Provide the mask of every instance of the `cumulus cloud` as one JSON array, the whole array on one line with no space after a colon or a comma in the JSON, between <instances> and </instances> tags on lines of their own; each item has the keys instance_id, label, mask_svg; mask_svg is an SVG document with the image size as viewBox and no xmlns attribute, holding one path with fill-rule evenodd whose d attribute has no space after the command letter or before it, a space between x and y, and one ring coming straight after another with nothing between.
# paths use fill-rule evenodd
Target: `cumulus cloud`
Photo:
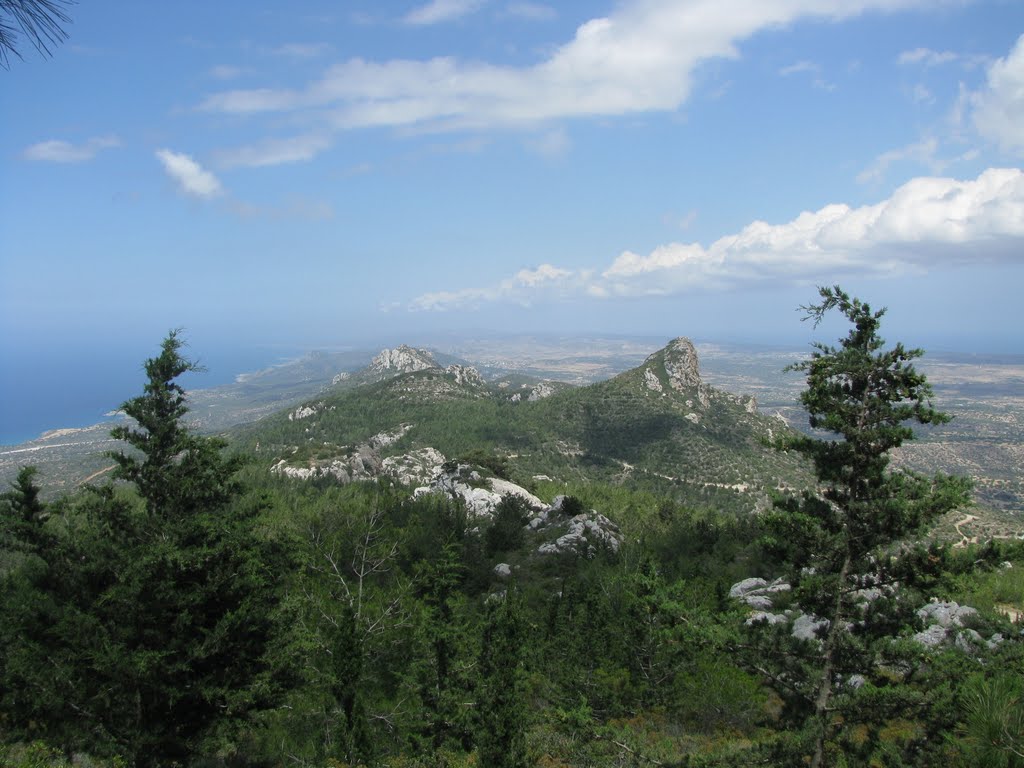
<instances>
[{"instance_id":1,"label":"cumulus cloud","mask_svg":"<svg viewBox=\"0 0 1024 768\"><path fill-rule=\"evenodd\" d=\"M778 225L757 221L706 246L698 243L672 243L659 246L645 256L626 250L602 271L574 271L547 264L524 276L524 271L494 287L425 294L410 302L410 310L442 310L475 305L488 301L536 299L549 292L597 297L671 295L697 290L726 289L754 282L829 282L851 276L881 277L951 265L1020 260L1024 241L1024 172L1019 169L989 169L973 180L932 177L917 177L897 189L890 198L876 204L854 208L844 204L831 204Z\"/></svg>"},{"instance_id":2,"label":"cumulus cloud","mask_svg":"<svg viewBox=\"0 0 1024 768\"><path fill-rule=\"evenodd\" d=\"M310 134L281 139L267 140L257 144L218 153L217 160L223 167L261 167L308 161L331 145L330 139L322 135Z\"/></svg>"},{"instance_id":3,"label":"cumulus cloud","mask_svg":"<svg viewBox=\"0 0 1024 768\"><path fill-rule=\"evenodd\" d=\"M155 153L167 173L177 184L182 191L189 195L204 199L209 199L222 194L223 190L219 181L213 174L203 168L192 158L186 154L173 152L167 149L160 149Z\"/></svg>"},{"instance_id":4,"label":"cumulus cloud","mask_svg":"<svg viewBox=\"0 0 1024 768\"><path fill-rule=\"evenodd\" d=\"M1001 149L1019 155L1024 155L1024 35L1022 35L1008 56L993 63L988 70L986 87L972 97L974 125L981 135L999 145Z\"/></svg>"},{"instance_id":5,"label":"cumulus cloud","mask_svg":"<svg viewBox=\"0 0 1024 768\"><path fill-rule=\"evenodd\" d=\"M510 278L504 280L495 285L483 288L470 288L453 291L439 291L422 294L411 302L410 309L417 310L444 310L460 308L476 308L484 303L496 301L509 301L528 305L539 291L550 292L554 289L566 290L572 288L577 279L575 272L544 263L535 269L522 269Z\"/></svg>"},{"instance_id":6,"label":"cumulus cloud","mask_svg":"<svg viewBox=\"0 0 1024 768\"><path fill-rule=\"evenodd\" d=\"M920 3L916 0L851 0L839 4L832 0L762 0L754 4L743 0L691 0L685 3L666 0L642 0L618 5L610 16L592 19L578 27L573 38L556 49L547 59L528 67L500 66L452 59L368 61L357 58L332 66L317 80L299 90L265 89L223 91L209 95L200 106L206 110L238 114L328 108L338 130L369 126L416 127L438 130L533 124L543 121L584 116L609 116L678 109L690 95L693 71L705 60L738 57L737 44L760 30L810 18L838 20L865 12L893 10ZM419 10L462 7L464 3L438 0Z\"/></svg>"},{"instance_id":7,"label":"cumulus cloud","mask_svg":"<svg viewBox=\"0 0 1024 768\"><path fill-rule=\"evenodd\" d=\"M482 0L432 0L432 2L414 9L404 17L405 23L413 25L431 25L454 20L477 11L483 4Z\"/></svg>"},{"instance_id":8,"label":"cumulus cloud","mask_svg":"<svg viewBox=\"0 0 1024 768\"><path fill-rule=\"evenodd\" d=\"M92 137L82 144L76 145L64 140L50 140L37 143L26 148L23 152L23 156L29 160L64 163L81 163L92 159L102 150L120 146L121 142L116 136L108 135L99 137Z\"/></svg>"}]
</instances>

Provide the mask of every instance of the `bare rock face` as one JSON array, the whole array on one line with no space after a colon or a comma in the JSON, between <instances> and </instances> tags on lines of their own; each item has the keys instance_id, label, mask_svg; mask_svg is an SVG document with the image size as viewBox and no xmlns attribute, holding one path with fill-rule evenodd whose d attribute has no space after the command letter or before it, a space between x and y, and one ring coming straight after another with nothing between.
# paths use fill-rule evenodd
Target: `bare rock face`
<instances>
[{"instance_id":1,"label":"bare rock face","mask_svg":"<svg viewBox=\"0 0 1024 768\"><path fill-rule=\"evenodd\" d=\"M429 485L416 488L414 494L418 496L425 493L440 492L454 498L461 498L466 505L467 511L475 517L490 518L504 494L510 494L520 497L533 509L542 509L545 505L541 500L517 484L498 478L483 478L468 465L461 464L451 470L440 466L431 477Z\"/></svg>"},{"instance_id":2,"label":"bare rock face","mask_svg":"<svg viewBox=\"0 0 1024 768\"><path fill-rule=\"evenodd\" d=\"M695 347L687 337L678 337L670 342L664 349L664 365L669 378L670 385L678 391L700 388L704 386L700 376L699 360Z\"/></svg>"},{"instance_id":3,"label":"bare rock face","mask_svg":"<svg viewBox=\"0 0 1024 768\"><path fill-rule=\"evenodd\" d=\"M457 384L472 386L482 386L486 383L479 372L475 367L452 364L445 369L446 374L454 376Z\"/></svg>"},{"instance_id":4,"label":"bare rock face","mask_svg":"<svg viewBox=\"0 0 1024 768\"><path fill-rule=\"evenodd\" d=\"M431 447L414 450L402 455L382 458L381 451L400 440L414 425L403 424L390 431L383 431L370 438L367 442L351 447L340 449L341 455L325 460L312 459L302 466L292 466L287 458L280 459L269 470L274 474L300 480L311 480L321 478L332 478L341 484L387 476L406 484L414 484L426 482L438 471L445 458L440 452Z\"/></svg>"},{"instance_id":5,"label":"bare rock face","mask_svg":"<svg viewBox=\"0 0 1024 768\"><path fill-rule=\"evenodd\" d=\"M382 474L387 475L404 484L411 485L427 482L438 470L445 460L444 455L432 447L414 450L404 455L385 458L382 463Z\"/></svg>"},{"instance_id":6,"label":"bare rock face","mask_svg":"<svg viewBox=\"0 0 1024 768\"><path fill-rule=\"evenodd\" d=\"M934 600L920 608L916 615L926 627L911 637L915 642L928 649L954 647L970 655L976 655L982 648L995 649L1004 639L999 633L993 634L987 639L969 625L978 615L977 609L954 602L938 601ZM751 610L746 622L749 626L763 621L772 624L790 624L790 633L795 638L811 642L820 642L820 635L828 625L828 620L803 612L796 604L781 612L775 607L775 600L781 594L790 590L791 586L780 578L770 583L761 578L747 578L731 586L729 596L746 604ZM893 592L893 587L878 587L870 584L853 592L856 604L862 612L874 601Z\"/></svg>"},{"instance_id":7,"label":"bare rock face","mask_svg":"<svg viewBox=\"0 0 1024 768\"><path fill-rule=\"evenodd\" d=\"M287 417L289 421L295 421L304 419L315 415L324 407L324 403L321 402L314 405L304 405L300 406L293 411L289 413Z\"/></svg>"},{"instance_id":8,"label":"bare rock face","mask_svg":"<svg viewBox=\"0 0 1024 768\"><path fill-rule=\"evenodd\" d=\"M646 368L644 372L644 382L648 389L662 394L664 388L657 376L650 368Z\"/></svg>"},{"instance_id":9,"label":"bare rock face","mask_svg":"<svg viewBox=\"0 0 1024 768\"><path fill-rule=\"evenodd\" d=\"M528 523L526 528L531 531L541 532L551 540L537 548L537 553L541 555L556 555L568 553L592 559L601 548L617 554L624 539L618 526L605 516L594 510L585 511L570 517L571 513L565 507L566 497L560 495L555 497L551 505L542 509Z\"/></svg>"},{"instance_id":10,"label":"bare rock face","mask_svg":"<svg viewBox=\"0 0 1024 768\"><path fill-rule=\"evenodd\" d=\"M593 510L573 516L566 525L566 532L552 541L540 546L537 551L543 555L560 554L569 552L592 559L600 548L604 548L614 553L619 551L623 538L618 526L605 516ZM555 521L549 508L544 517L550 526ZM534 524L534 519L527 526L534 531L543 526Z\"/></svg>"},{"instance_id":11,"label":"bare rock face","mask_svg":"<svg viewBox=\"0 0 1024 768\"><path fill-rule=\"evenodd\" d=\"M550 385L545 382L540 382L532 389L528 397L528 401L535 401L549 397L554 394L554 390Z\"/></svg>"},{"instance_id":12,"label":"bare rock face","mask_svg":"<svg viewBox=\"0 0 1024 768\"><path fill-rule=\"evenodd\" d=\"M439 367L430 352L424 349L416 349L403 344L393 349L383 349L371 362L370 369L380 374L395 375Z\"/></svg>"},{"instance_id":13,"label":"bare rock face","mask_svg":"<svg viewBox=\"0 0 1024 768\"><path fill-rule=\"evenodd\" d=\"M686 403L688 408L706 411L710 405L710 388L701 381L698 355L692 342L687 337L678 337L670 342L666 347L650 356L645 363L644 382L648 389L657 392L663 392L664 386L657 370L659 359L663 367L669 389L687 397ZM700 418L698 414L693 414L692 421L697 422Z\"/></svg>"}]
</instances>

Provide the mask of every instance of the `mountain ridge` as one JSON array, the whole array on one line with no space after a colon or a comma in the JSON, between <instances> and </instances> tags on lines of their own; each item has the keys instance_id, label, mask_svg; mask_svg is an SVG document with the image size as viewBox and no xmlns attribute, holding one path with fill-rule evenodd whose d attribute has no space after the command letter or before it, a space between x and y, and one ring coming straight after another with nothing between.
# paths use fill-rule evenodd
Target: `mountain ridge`
<instances>
[{"instance_id":1,"label":"mountain ridge","mask_svg":"<svg viewBox=\"0 0 1024 768\"><path fill-rule=\"evenodd\" d=\"M278 472L295 476L344 478L364 475L364 466L383 467L386 460L416 462L421 483L445 461L481 451L502 457L517 480L525 484L538 475L566 480L587 478L672 486L689 498L721 496L721 492L746 497L739 506L749 509L764 508L772 489L807 484L809 476L799 461L768 446L776 434L788 429L783 422L758 414L755 399L717 390L702 381L696 348L688 338L678 336L637 366L605 381L581 387L552 388L546 397L531 399L467 373L461 366L440 367L409 346L384 351L372 374L395 373L386 379L354 385L364 374L353 374L350 385L324 397L301 425L278 415L243 430L238 439L269 460ZM366 450L373 436L401 429L401 436L378 449ZM437 462L433 468L421 465L425 454ZM359 471L347 469L354 460Z\"/></svg>"}]
</instances>

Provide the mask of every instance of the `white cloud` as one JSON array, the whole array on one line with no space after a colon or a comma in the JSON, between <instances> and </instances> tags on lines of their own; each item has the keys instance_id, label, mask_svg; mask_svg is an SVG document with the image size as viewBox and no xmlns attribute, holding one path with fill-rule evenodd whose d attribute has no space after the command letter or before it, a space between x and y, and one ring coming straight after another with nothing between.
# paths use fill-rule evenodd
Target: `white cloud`
<instances>
[{"instance_id":1,"label":"white cloud","mask_svg":"<svg viewBox=\"0 0 1024 768\"><path fill-rule=\"evenodd\" d=\"M471 288L454 291L441 291L422 294L411 302L410 309L417 310L445 310L459 308L475 308L486 302L499 301L509 301L528 305L539 291L564 290L571 290L577 278L573 271L542 263L537 269L522 269L512 277L486 288Z\"/></svg>"},{"instance_id":2,"label":"white cloud","mask_svg":"<svg viewBox=\"0 0 1024 768\"><path fill-rule=\"evenodd\" d=\"M959 55L953 52L947 51L938 52L924 47L902 52L898 58L898 64L922 64L927 67L931 67L955 61L959 59Z\"/></svg>"},{"instance_id":3,"label":"white cloud","mask_svg":"<svg viewBox=\"0 0 1024 768\"><path fill-rule=\"evenodd\" d=\"M220 183L214 175L200 166L194 159L184 153L176 153L166 149L160 149L155 153L169 176L177 183L181 190L187 194L204 199L209 199L220 195L223 191Z\"/></svg>"},{"instance_id":4,"label":"white cloud","mask_svg":"<svg viewBox=\"0 0 1024 768\"><path fill-rule=\"evenodd\" d=\"M1024 154L1024 35L1022 35L1006 58L995 61L988 70L986 87L980 92L972 96L974 126L982 136L996 143L1004 150L1020 156Z\"/></svg>"},{"instance_id":5,"label":"white cloud","mask_svg":"<svg viewBox=\"0 0 1024 768\"><path fill-rule=\"evenodd\" d=\"M987 63L991 60L987 56L978 54L965 54L949 51L935 51L924 47L902 52L898 58L898 63L902 65L919 64L926 68L930 68L956 62L966 69L970 69Z\"/></svg>"},{"instance_id":6,"label":"white cloud","mask_svg":"<svg viewBox=\"0 0 1024 768\"><path fill-rule=\"evenodd\" d=\"M37 143L26 148L23 152L24 157L31 160L64 163L76 163L83 162L93 159L98 153L104 149L119 147L121 143L118 137L111 135L91 138L82 144L76 145L63 140L50 140Z\"/></svg>"},{"instance_id":7,"label":"white cloud","mask_svg":"<svg viewBox=\"0 0 1024 768\"><path fill-rule=\"evenodd\" d=\"M331 108L335 127L340 130L367 126L416 127L436 130L525 125L569 117L622 115L678 109L690 95L692 72L708 59L738 57L737 43L761 30L808 18L837 20L873 10L884 11L920 4L920 0L763 0L754 4L745 0L693 0L683 3L666 0L640 0L619 6L607 17L591 19L577 29L574 37L536 65L516 68L442 58L425 61L399 60L376 62L355 59L330 67L320 79L299 90L260 89L227 91L210 95L202 104L203 109L220 112L244 113Z\"/></svg>"},{"instance_id":8,"label":"white cloud","mask_svg":"<svg viewBox=\"0 0 1024 768\"><path fill-rule=\"evenodd\" d=\"M973 180L962 181L938 177L919 177L908 182L878 204L855 208L842 204L828 205L814 212L805 212L785 224L772 225L758 220L706 247L698 243L672 243L660 246L644 256L626 250L601 272L566 270L548 264L539 269L544 279L526 280L523 272L493 287L425 294L410 302L410 310L443 310L502 300L538 300L548 292L592 297L670 295L696 290L725 289L752 282L830 282L853 275L881 277L951 265L1020 260L1024 243L1024 172L1019 169L989 169Z\"/></svg>"},{"instance_id":9,"label":"white cloud","mask_svg":"<svg viewBox=\"0 0 1024 768\"><path fill-rule=\"evenodd\" d=\"M525 269L519 271L515 277L515 283L527 287L535 287L547 282L558 281L571 275L571 271L556 267L546 263L533 270Z\"/></svg>"},{"instance_id":10,"label":"white cloud","mask_svg":"<svg viewBox=\"0 0 1024 768\"><path fill-rule=\"evenodd\" d=\"M322 135L310 134L281 139L267 140L254 145L218 152L217 157L219 164L225 167L260 167L308 161L331 145L330 139Z\"/></svg>"},{"instance_id":11,"label":"white cloud","mask_svg":"<svg viewBox=\"0 0 1024 768\"><path fill-rule=\"evenodd\" d=\"M432 0L432 1L409 12L404 18L405 23L415 25L431 25L454 20L475 12L483 5L482 0Z\"/></svg>"},{"instance_id":12,"label":"white cloud","mask_svg":"<svg viewBox=\"0 0 1024 768\"><path fill-rule=\"evenodd\" d=\"M856 180L860 183L878 182L882 180L891 165L904 160L911 160L928 166L933 173L941 172L944 164L936 159L935 155L938 149L938 141L933 137L927 137L918 142L880 154L867 168L857 175Z\"/></svg>"}]
</instances>

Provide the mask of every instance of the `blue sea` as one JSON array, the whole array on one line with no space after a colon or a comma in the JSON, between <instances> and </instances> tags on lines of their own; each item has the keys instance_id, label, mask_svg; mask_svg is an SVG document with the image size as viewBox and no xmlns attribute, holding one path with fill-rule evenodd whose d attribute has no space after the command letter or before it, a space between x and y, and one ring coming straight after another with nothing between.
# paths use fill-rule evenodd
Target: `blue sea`
<instances>
[{"instance_id":1,"label":"blue sea","mask_svg":"<svg viewBox=\"0 0 1024 768\"><path fill-rule=\"evenodd\" d=\"M13 445L33 439L52 429L89 426L103 421L107 413L117 409L124 401L141 393L145 382L143 362L159 352L158 344L148 343L114 345L43 347L14 340L0 341L0 445ZM300 355L300 350L255 346L225 345L212 349L205 347L197 354L191 349L186 350L186 356L196 358L208 371L183 375L181 382L187 389L206 388L232 382L239 373L258 370Z\"/></svg>"}]
</instances>

